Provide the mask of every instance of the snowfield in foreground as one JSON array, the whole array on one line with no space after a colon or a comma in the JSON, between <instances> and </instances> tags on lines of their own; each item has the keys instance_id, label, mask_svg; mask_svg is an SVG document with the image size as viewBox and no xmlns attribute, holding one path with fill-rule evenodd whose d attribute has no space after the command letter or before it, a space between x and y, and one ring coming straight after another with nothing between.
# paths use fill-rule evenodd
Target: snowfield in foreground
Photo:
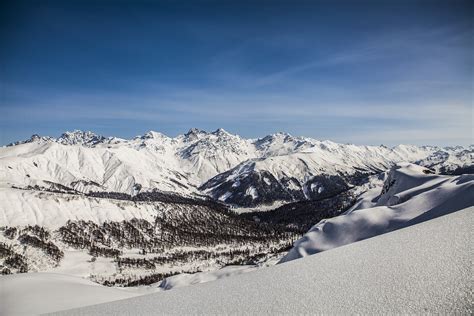
<instances>
[{"instance_id":1,"label":"snowfield in foreground","mask_svg":"<svg viewBox=\"0 0 474 316\"><path fill-rule=\"evenodd\" d=\"M140 294L134 292L116 288L108 288L82 278L68 275L51 273L32 273L28 274L21 274L2 276L0 283L0 315L27 315L38 314L95 304L132 297Z\"/></svg>"},{"instance_id":2,"label":"snowfield in foreground","mask_svg":"<svg viewBox=\"0 0 474 316\"><path fill-rule=\"evenodd\" d=\"M320 313L339 314L423 313L455 314L471 314L473 309L472 294L472 266L473 250L471 245L474 207L463 210L416 225L291 262L216 281L138 297L63 312L58 314L73 315L108 315L127 314L140 315L163 314L205 314L209 315L236 314L312 314ZM52 301L43 304L56 304Z\"/></svg>"},{"instance_id":3,"label":"snowfield in foreground","mask_svg":"<svg viewBox=\"0 0 474 316\"><path fill-rule=\"evenodd\" d=\"M448 214L474 205L474 175L446 176L433 174L425 168L417 165L406 163L401 163L392 168L384 184L381 195L374 197L372 192L367 192L366 196L362 195L361 200L357 205L366 207L370 205L374 207L360 209L356 206L340 216L324 220L313 226L307 234L295 243L294 247L280 262L285 262L358 241Z\"/></svg>"}]
</instances>

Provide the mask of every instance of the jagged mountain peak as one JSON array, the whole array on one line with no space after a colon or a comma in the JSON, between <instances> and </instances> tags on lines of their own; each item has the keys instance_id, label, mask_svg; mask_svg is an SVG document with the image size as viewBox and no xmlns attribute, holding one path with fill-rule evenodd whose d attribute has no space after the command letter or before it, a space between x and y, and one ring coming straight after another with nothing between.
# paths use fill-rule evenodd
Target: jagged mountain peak
<instances>
[{"instance_id":1,"label":"jagged mountain peak","mask_svg":"<svg viewBox=\"0 0 474 316\"><path fill-rule=\"evenodd\" d=\"M268 135L262 138L252 141L256 147L264 156L283 155L288 154L294 152L306 150L313 147L318 141L309 138L299 137L295 137L287 133L281 132L276 133Z\"/></svg>"},{"instance_id":2,"label":"jagged mountain peak","mask_svg":"<svg viewBox=\"0 0 474 316\"><path fill-rule=\"evenodd\" d=\"M30 138L26 140L13 142L5 146L7 147L14 146L27 143L32 143L34 142L39 143L43 143L48 142L55 141L55 139L49 136L41 136L37 134L33 134Z\"/></svg>"},{"instance_id":3,"label":"jagged mountain peak","mask_svg":"<svg viewBox=\"0 0 474 316\"><path fill-rule=\"evenodd\" d=\"M209 134L205 131L198 128L191 128L184 136L186 141L194 141L204 136L208 135Z\"/></svg>"},{"instance_id":4,"label":"jagged mountain peak","mask_svg":"<svg viewBox=\"0 0 474 316\"><path fill-rule=\"evenodd\" d=\"M90 131L75 130L73 131L67 131L62 134L56 141L57 142L64 145L94 145L103 141L106 139L104 136L98 135Z\"/></svg>"},{"instance_id":5,"label":"jagged mountain peak","mask_svg":"<svg viewBox=\"0 0 474 316\"><path fill-rule=\"evenodd\" d=\"M37 134L33 134L27 142L47 142L52 141L55 139L49 136L41 136Z\"/></svg>"},{"instance_id":6,"label":"jagged mountain peak","mask_svg":"<svg viewBox=\"0 0 474 316\"><path fill-rule=\"evenodd\" d=\"M224 136L233 135L222 128L218 128L218 129L211 133L214 135L220 136Z\"/></svg>"},{"instance_id":7,"label":"jagged mountain peak","mask_svg":"<svg viewBox=\"0 0 474 316\"><path fill-rule=\"evenodd\" d=\"M278 137L285 137L283 138L290 137L294 137L289 133L281 131L278 131L278 132L271 134L271 136Z\"/></svg>"},{"instance_id":8,"label":"jagged mountain peak","mask_svg":"<svg viewBox=\"0 0 474 316\"><path fill-rule=\"evenodd\" d=\"M145 134L141 136L137 136L136 138L145 139L168 139L169 137L162 133L151 130L145 133Z\"/></svg>"},{"instance_id":9,"label":"jagged mountain peak","mask_svg":"<svg viewBox=\"0 0 474 316\"><path fill-rule=\"evenodd\" d=\"M207 134L208 133L204 130L197 128L190 128L188 132L185 134L186 136L189 135L203 134Z\"/></svg>"},{"instance_id":10,"label":"jagged mountain peak","mask_svg":"<svg viewBox=\"0 0 474 316\"><path fill-rule=\"evenodd\" d=\"M82 136L91 135L97 135L93 132L89 131L85 131L77 129L76 129L72 131L65 131L64 134L63 132L59 138L64 137Z\"/></svg>"},{"instance_id":11,"label":"jagged mountain peak","mask_svg":"<svg viewBox=\"0 0 474 316\"><path fill-rule=\"evenodd\" d=\"M290 134L282 132L278 132L276 133L267 135L261 138L258 138L255 142L256 145L259 146L277 141L283 142L292 141L294 138Z\"/></svg>"},{"instance_id":12,"label":"jagged mountain peak","mask_svg":"<svg viewBox=\"0 0 474 316\"><path fill-rule=\"evenodd\" d=\"M219 128L212 132L208 132L200 129L195 128L191 128L184 136L184 141L189 142L193 142L195 141L207 143L220 142L227 142L230 140L238 140L236 141L244 140L240 136L230 133L222 128Z\"/></svg>"}]
</instances>

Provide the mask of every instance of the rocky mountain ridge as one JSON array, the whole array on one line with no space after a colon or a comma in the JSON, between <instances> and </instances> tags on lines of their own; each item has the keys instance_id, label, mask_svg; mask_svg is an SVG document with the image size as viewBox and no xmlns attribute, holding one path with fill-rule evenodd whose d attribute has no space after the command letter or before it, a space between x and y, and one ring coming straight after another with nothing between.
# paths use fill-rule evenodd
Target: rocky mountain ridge
<instances>
[{"instance_id":1,"label":"rocky mountain ridge","mask_svg":"<svg viewBox=\"0 0 474 316\"><path fill-rule=\"evenodd\" d=\"M281 201L286 203L295 201L319 199L344 190L353 185L363 177L386 170L397 162L410 161L445 173L467 170L474 164L474 147L447 147L399 145L392 148L384 146L361 146L342 144L303 137L294 137L285 133L278 133L255 139L246 139L221 129L209 132L193 128L185 134L172 138L158 132L151 131L129 140L113 137L106 137L89 132L78 131L66 132L57 138L34 135L28 140L14 143L0 149L0 173L3 177L0 185L4 187L37 187L49 189L61 186L81 193L100 192L116 192L134 195L139 192L156 190L190 196L207 195L214 199L237 206L253 206Z\"/></svg>"}]
</instances>

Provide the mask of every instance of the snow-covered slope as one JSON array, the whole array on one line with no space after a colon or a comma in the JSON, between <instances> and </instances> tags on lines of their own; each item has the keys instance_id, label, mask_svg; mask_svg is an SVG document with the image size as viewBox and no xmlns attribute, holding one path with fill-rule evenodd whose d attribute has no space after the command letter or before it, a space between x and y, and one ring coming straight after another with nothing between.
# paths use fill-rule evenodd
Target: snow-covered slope
<instances>
[{"instance_id":1,"label":"snow-covered slope","mask_svg":"<svg viewBox=\"0 0 474 316\"><path fill-rule=\"evenodd\" d=\"M244 206L272 203L279 200L286 201L320 198L342 188L337 183L335 188L324 183L327 176L339 177L339 181L349 182L362 173L380 172L401 161L417 162L445 171L472 166L474 160L472 148L456 148L421 147L400 145L393 148L382 146L364 146L346 145L300 137L280 133L257 139L245 139L220 129L213 132L191 129L188 133L172 138L153 131L129 140L112 137L107 138L90 132L77 131L64 133L58 139L33 135L30 139L0 148L0 187L40 188L56 190L75 190L83 193L101 191L126 193L131 195L155 189L187 195L199 193L198 187L216 199L229 203ZM335 177L328 182L338 181Z\"/></svg>"},{"instance_id":2,"label":"snow-covered slope","mask_svg":"<svg viewBox=\"0 0 474 316\"><path fill-rule=\"evenodd\" d=\"M388 169L396 163L404 161L417 162L422 165L428 165L437 170L445 171L454 170L462 166L472 166L474 162L474 155L468 150L451 149L447 150L433 147L421 147L400 145L393 148L369 146L344 145L327 141L321 142L313 141L310 148L305 146L304 150L276 156L247 160L234 168L211 179L200 187L204 192L213 197L232 204L247 206L264 203L271 203L276 200L291 201L322 199L345 190L347 186L355 183L364 174L379 173ZM433 164L429 159L436 153L445 153L443 163Z\"/></svg>"},{"instance_id":3,"label":"snow-covered slope","mask_svg":"<svg viewBox=\"0 0 474 316\"><path fill-rule=\"evenodd\" d=\"M170 207L160 203L140 203L129 201L88 197L80 195L75 195L25 190L0 188L1 203L0 210L0 226L14 226L12 227L31 225L37 225L51 229L56 229L66 224L68 220L76 221L79 220L90 221L97 224L101 224L107 221L115 221L130 220L136 218L154 222L157 215L157 209L160 208L164 209Z\"/></svg>"},{"instance_id":4,"label":"snow-covered slope","mask_svg":"<svg viewBox=\"0 0 474 316\"><path fill-rule=\"evenodd\" d=\"M198 284L205 283L238 275L256 270L258 268L255 266L240 265L242 266L228 266L223 268L219 270L214 271L200 272L192 274L181 274L169 277L162 281L159 285L160 288L164 290L169 290L187 286L190 286Z\"/></svg>"},{"instance_id":5,"label":"snow-covered slope","mask_svg":"<svg viewBox=\"0 0 474 316\"><path fill-rule=\"evenodd\" d=\"M251 142L221 130L209 133L192 129L187 134L172 138L153 131L129 140L99 136L89 132L74 131L65 133L57 139L35 136L27 141L0 148L0 185L9 187L13 185L24 187L37 185L41 187L50 188L52 184L59 184L82 192L97 191L122 192L132 194L140 190L158 189L164 191L171 191L184 194L196 193L196 187L217 174L225 171L243 161L256 156L254 147Z\"/></svg>"},{"instance_id":6,"label":"snow-covered slope","mask_svg":"<svg viewBox=\"0 0 474 316\"><path fill-rule=\"evenodd\" d=\"M469 208L416 225L299 260L199 285L77 309L65 311L59 315L147 315L159 313L180 315L189 314L217 315L238 314L264 315L271 314L445 314L472 314L472 247L470 242L472 238L473 208Z\"/></svg>"},{"instance_id":7,"label":"snow-covered slope","mask_svg":"<svg viewBox=\"0 0 474 316\"><path fill-rule=\"evenodd\" d=\"M312 227L306 235L296 242L293 249L280 262L285 262L375 236L469 207L474 206L474 175L448 176L434 174L431 170L412 164L404 163L393 167L385 181L381 194L374 199L372 191L367 193L371 202L359 203L357 207L351 209L343 215L324 220ZM373 206L368 208L361 207Z\"/></svg>"},{"instance_id":8,"label":"snow-covered slope","mask_svg":"<svg viewBox=\"0 0 474 316\"><path fill-rule=\"evenodd\" d=\"M129 291L121 289L104 287L82 278L62 274L46 273L37 273L33 274L20 274L0 277L0 315L35 315L67 309L133 297L139 295L137 291Z\"/></svg>"},{"instance_id":9,"label":"snow-covered slope","mask_svg":"<svg viewBox=\"0 0 474 316\"><path fill-rule=\"evenodd\" d=\"M59 272L82 276L103 284L122 286L134 286L155 283L177 273L190 273L214 270L230 264L252 264L258 260L263 260L287 249L299 235L276 226L264 225L240 218L228 210L225 206L209 201L195 200L178 197L161 200L123 200L112 197L102 197L42 191L0 188L1 203L0 214L0 274L32 272Z\"/></svg>"}]
</instances>

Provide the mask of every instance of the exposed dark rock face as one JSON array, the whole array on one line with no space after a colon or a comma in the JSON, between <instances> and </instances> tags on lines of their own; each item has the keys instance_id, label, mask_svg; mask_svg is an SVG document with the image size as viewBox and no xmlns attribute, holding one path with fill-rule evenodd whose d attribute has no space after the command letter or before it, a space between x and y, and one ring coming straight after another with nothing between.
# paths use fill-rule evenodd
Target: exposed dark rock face
<instances>
[{"instance_id":1,"label":"exposed dark rock face","mask_svg":"<svg viewBox=\"0 0 474 316\"><path fill-rule=\"evenodd\" d=\"M323 199L345 191L350 187L350 181L355 181L357 177L351 178L338 175L320 175L314 176L302 184L295 177L284 177L277 179L270 173L266 171L255 171L253 170L233 179L230 175L225 173L217 176L204 184L200 189L204 191L211 188L210 195L215 199L230 204L243 207L252 207L264 204L270 204L276 201L292 202L310 200Z\"/></svg>"},{"instance_id":2,"label":"exposed dark rock face","mask_svg":"<svg viewBox=\"0 0 474 316\"><path fill-rule=\"evenodd\" d=\"M346 182L346 180L340 176L330 175L319 175L313 177L305 183L303 189L308 200L319 200L327 198L338 194L342 192L348 190L349 186Z\"/></svg>"},{"instance_id":3,"label":"exposed dark rock face","mask_svg":"<svg viewBox=\"0 0 474 316\"><path fill-rule=\"evenodd\" d=\"M81 145L85 146L92 147L106 140L105 136L97 135L95 133L88 131L84 131L76 130L72 132L66 132L61 135L56 141L57 142L64 145Z\"/></svg>"},{"instance_id":4,"label":"exposed dark rock face","mask_svg":"<svg viewBox=\"0 0 474 316\"><path fill-rule=\"evenodd\" d=\"M47 136L41 136L37 134L33 134L30 138L26 140L13 142L5 146L9 147L18 145L23 144L35 142L42 143L54 141L55 139L51 137Z\"/></svg>"},{"instance_id":5,"label":"exposed dark rock face","mask_svg":"<svg viewBox=\"0 0 474 316\"><path fill-rule=\"evenodd\" d=\"M238 179L222 182L218 187L213 189L212 196L216 199L231 204L242 206L251 206L271 203L276 200L292 201L293 197L271 173L265 171L259 172L253 171ZM208 182L199 189L204 190L213 185Z\"/></svg>"}]
</instances>

